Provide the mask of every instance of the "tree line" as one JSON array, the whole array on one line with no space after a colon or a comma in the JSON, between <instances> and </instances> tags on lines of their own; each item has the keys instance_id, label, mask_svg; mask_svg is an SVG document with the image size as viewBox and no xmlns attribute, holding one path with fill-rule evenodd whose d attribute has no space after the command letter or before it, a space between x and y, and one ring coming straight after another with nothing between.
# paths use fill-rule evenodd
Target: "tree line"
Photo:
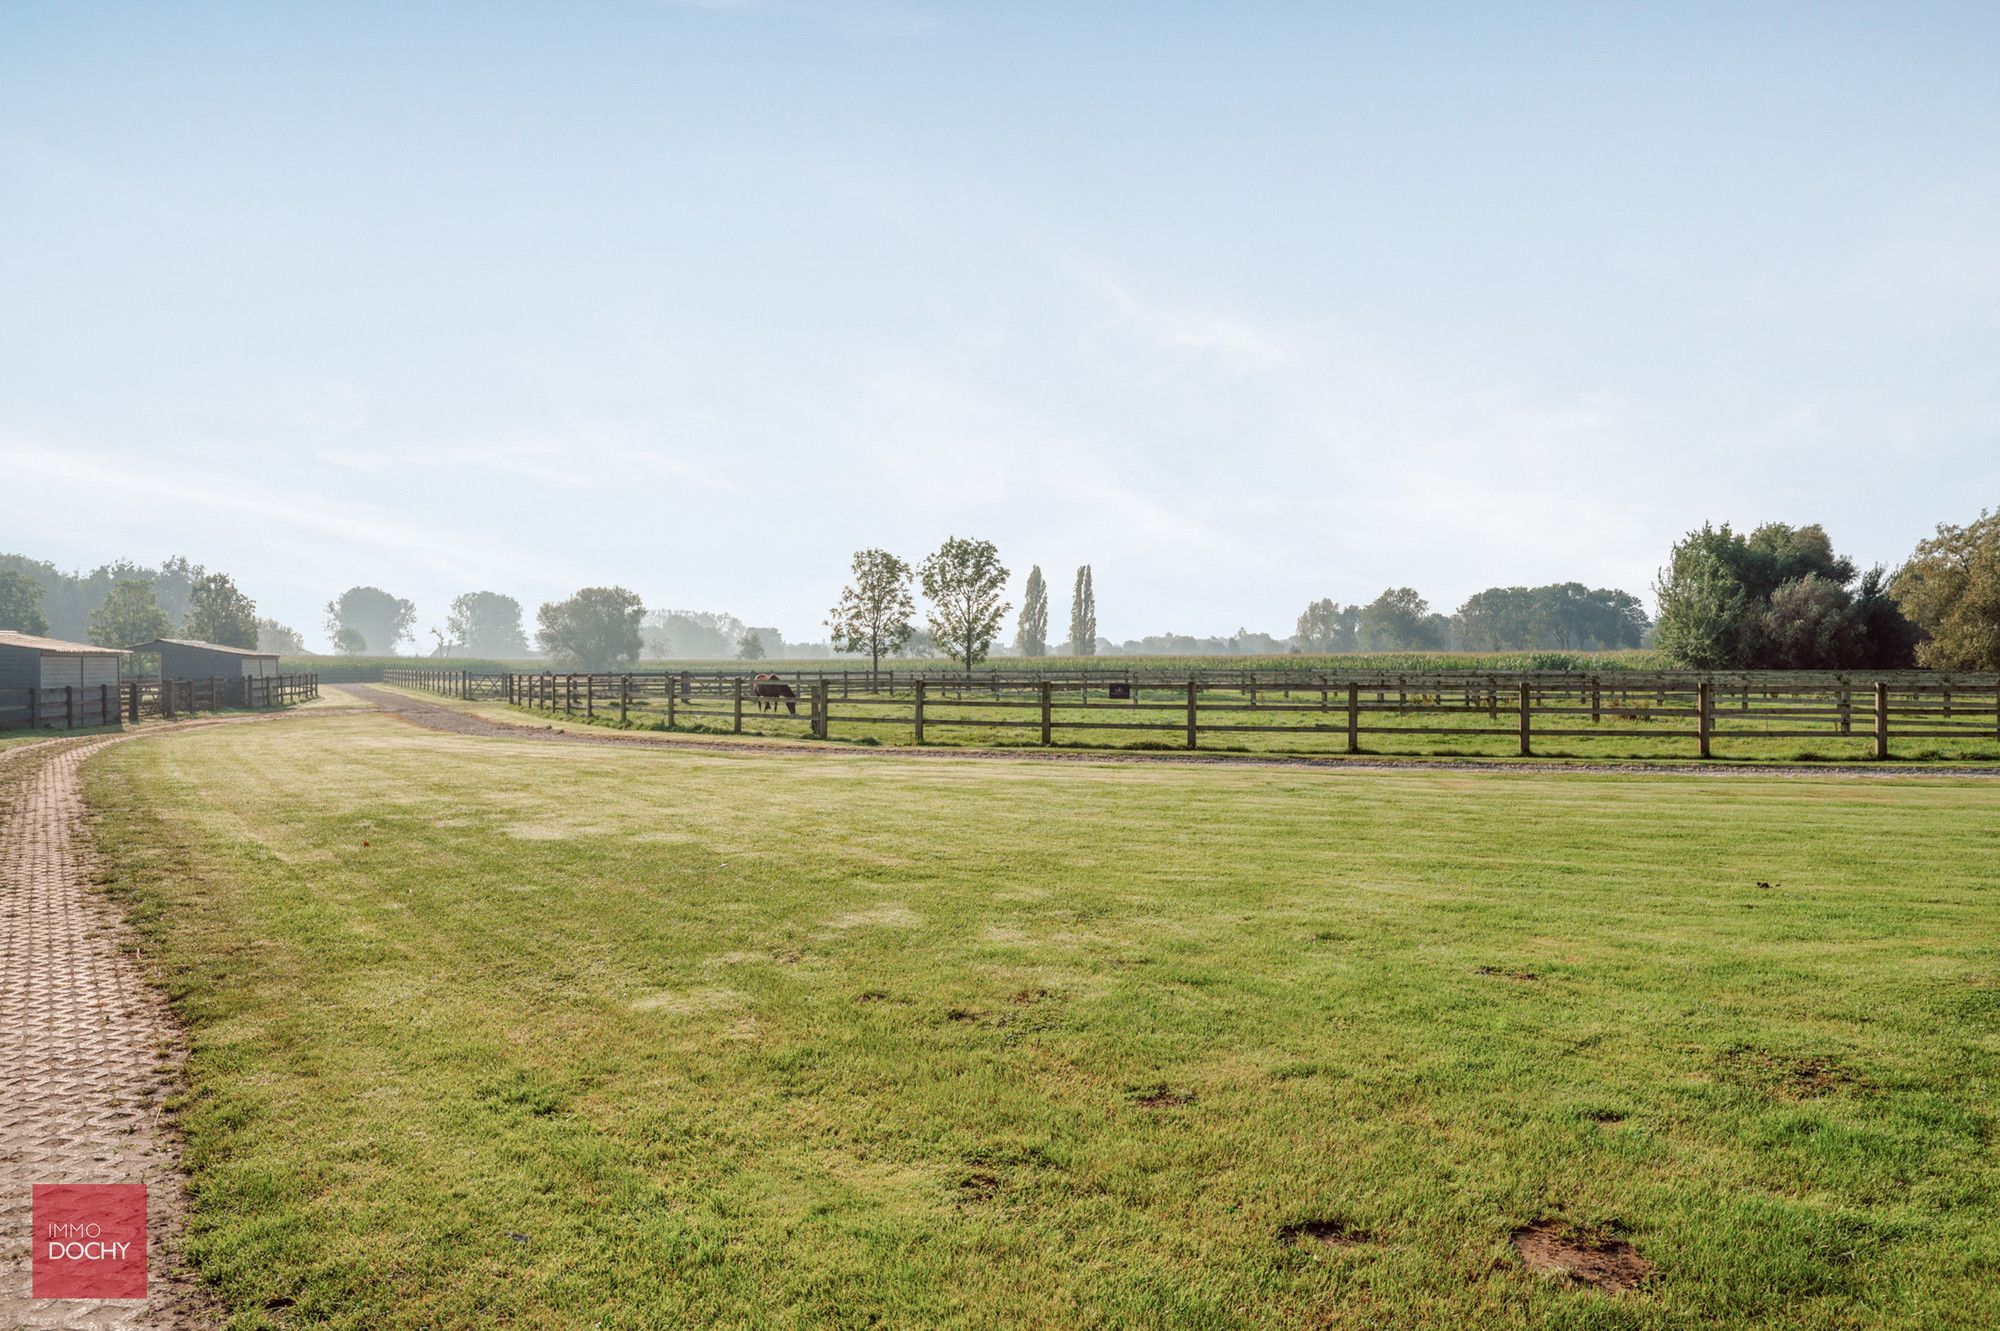
<instances>
[{"instance_id":1,"label":"tree line","mask_svg":"<svg viewBox=\"0 0 2000 1331\"><path fill-rule=\"evenodd\" d=\"M1673 664L1689 668L1884 669L1917 666L1936 669L2000 671L2000 514L1983 513L1969 525L1941 524L1893 573L1879 565L1862 573L1852 560L1838 554L1823 527L1767 523L1745 533L1707 523L1675 545L1655 587L1660 607L1656 646Z\"/></svg>"},{"instance_id":2,"label":"tree line","mask_svg":"<svg viewBox=\"0 0 2000 1331\"><path fill-rule=\"evenodd\" d=\"M1743 533L1709 523L1675 543L1656 581L1657 622L1632 593L1571 583L1485 589L1446 616L1410 587L1390 588L1365 605L1318 599L1304 609L1289 640L1243 630L1227 639L1161 635L1124 644L1126 652L1261 654L1430 651L1601 650L1653 645L1671 665L1693 669L2000 669L2000 513L1961 526L1941 524L1898 569L1862 569L1836 551L1824 527L1766 523ZM0 555L0 628L121 647L169 635L299 655L306 647L297 631L264 617L228 575L175 556L155 568L121 560L78 575L17 555ZM947 656L970 668L994 652L1011 605L1003 595L1010 575L993 542L953 536L916 565L875 547L854 553L848 581L827 620L833 652L880 659L907 653ZM647 612L638 595L622 587L594 587L539 606L532 638L543 656L598 670L651 655L671 659L732 656L752 661L784 654L782 634L719 614L671 610ZM1118 648L1099 638L1093 568L1074 570L1066 641L1052 645L1050 588L1039 565L1030 568L1011 645L1022 657L1087 656ZM431 629L438 654L519 660L531 651L521 602L503 593L477 590L454 598L444 627ZM392 654L413 638L417 607L379 587L355 586L326 603L325 628L337 652Z\"/></svg>"},{"instance_id":3,"label":"tree line","mask_svg":"<svg viewBox=\"0 0 2000 1331\"><path fill-rule=\"evenodd\" d=\"M253 650L272 637L297 634L273 620L258 618L254 602L237 587L232 577L175 555L156 568L123 560L100 566L87 574L64 572L47 563L16 555L0 555L0 628L120 649L159 638L178 636Z\"/></svg>"}]
</instances>

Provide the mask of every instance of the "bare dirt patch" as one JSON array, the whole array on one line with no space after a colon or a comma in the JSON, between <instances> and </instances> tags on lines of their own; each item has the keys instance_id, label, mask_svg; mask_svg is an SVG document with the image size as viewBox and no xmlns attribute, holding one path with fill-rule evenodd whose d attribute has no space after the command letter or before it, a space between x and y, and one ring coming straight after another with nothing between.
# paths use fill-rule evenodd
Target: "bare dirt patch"
<instances>
[{"instance_id":1,"label":"bare dirt patch","mask_svg":"<svg viewBox=\"0 0 2000 1331\"><path fill-rule=\"evenodd\" d=\"M1503 978L1520 982L1538 982L1541 978L1537 972L1524 969L1512 969L1490 966L1481 966L1474 969L1474 974L1487 977Z\"/></svg>"},{"instance_id":2,"label":"bare dirt patch","mask_svg":"<svg viewBox=\"0 0 2000 1331\"><path fill-rule=\"evenodd\" d=\"M1843 1091L1866 1089L1871 1083L1864 1075L1825 1055L1792 1056L1754 1048L1734 1048L1723 1052L1719 1060L1726 1073L1733 1079L1756 1087L1778 1098L1799 1101L1816 1099Z\"/></svg>"},{"instance_id":3,"label":"bare dirt patch","mask_svg":"<svg viewBox=\"0 0 2000 1331\"><path fill-rule=\"evenodd\" d=\"M1346 1247L1372 1242L1372 1236L1366 1231L1340 1219L1313 1219L1286 1224L1277 1231L1278 1243L1288 1246Z\"/></svg>"},{"instance_id":4,"label":"bare dirt patch","mask_svg":"<svg viewBox=\"0 0 2000 1331\"><path fill-rule=\"evenodd\" d=\"M969 1173L960 1180L958 1187L959 1198L963 1201L982 1201L990 1198L1000 1190L1001 1180L998 1175L986 1170L977 1170Z\"/></svg>"},{"instance_id":5,"label":"bare dirt patch","mask_svg":"<svg viewBox=\"0 0 2000 1331\"><path fill-rule=\"evenodd\" d=\"M1172 1088L1162 1083L1130 1092L1128 1098L1133 1105L1147 1109L1158 1109L1182 1106L1192 1103L1196 1097L1193 1091Z\"/></svg>"},{"instance_id":6,"label":"bare dirt patch","mask_svg":"<svg viewBox=\"0 0 2000 1331\"><path fill-rule=\"evenodd\" d=\"M1641 1288L1655 1271L1655 1266L1630 1243L1614 1234L1590 1233L1556 1219L1543 1219L1513 1230L1509 1240L1529 1270L1609 1292L1624 1292Z\"/></svg>"}]
</instances>

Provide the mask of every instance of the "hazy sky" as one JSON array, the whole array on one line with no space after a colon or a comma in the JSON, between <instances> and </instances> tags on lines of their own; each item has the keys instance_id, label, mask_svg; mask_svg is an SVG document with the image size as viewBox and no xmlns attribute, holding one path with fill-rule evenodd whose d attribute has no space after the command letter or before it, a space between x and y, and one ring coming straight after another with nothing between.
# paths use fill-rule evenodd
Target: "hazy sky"
<instances>
[{"instance_id":1,"label":"hazy sky","mask_svg":"<svg viewBox=\"0 0 2000 1331\"><path fill-rule=\"evenodd\" d=\"M1408 582L1444 611L1481 586L1571 579L1644 591L1672 539L1701 520L1822 522L1862 562L1900 559L1929 528L2000 500L2000 4L1278 5L831 3L45 5L7 0L0 27L0 546L74 566L180 552L233 573L261 607L322 640L320 605L357 581L413 597L427 629L458 591L492 587L533 604L589 583L623 582L652 605L718 609L815 638L855 548L880 544L915 559L951 533L995 539L1019 582L1040 562L1064 626L1072 566L1093 562L1103 633L1285 631L1309 598L1361 599Z\"/></svg>"}]
</instances>

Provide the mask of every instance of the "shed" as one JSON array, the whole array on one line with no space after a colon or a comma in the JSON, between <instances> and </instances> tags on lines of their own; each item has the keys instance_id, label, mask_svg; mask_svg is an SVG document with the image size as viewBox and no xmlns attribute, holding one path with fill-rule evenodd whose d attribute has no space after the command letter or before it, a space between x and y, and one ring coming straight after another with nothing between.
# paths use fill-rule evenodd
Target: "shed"
<instances>
[{"instance_id":1,"label":"shed","mask_svg":"<svg viewBox=\"0 0 2000 1331\"><path fill-rule=\"evenodd\" d=\"M227 679L275 677L279 674L279 654L231 647L195 640L181 640L161 638L131 647L131 651L157 654L160 664L159 672L162 679L189 680L214 678Z\"/></svg>"},{"instance_id":2,"label":"shed","mask_svg":"<svg viewBox=\"0 0 2000 1331\"><path fill-rule=\"evenodd\" d=\"M120 650L35 636L10 630L0 630L0 726L97 724L116 719L116 694L120 679ZM60 700L49 695L52 690L67 690Z\"/></svg>"}]
</instances>

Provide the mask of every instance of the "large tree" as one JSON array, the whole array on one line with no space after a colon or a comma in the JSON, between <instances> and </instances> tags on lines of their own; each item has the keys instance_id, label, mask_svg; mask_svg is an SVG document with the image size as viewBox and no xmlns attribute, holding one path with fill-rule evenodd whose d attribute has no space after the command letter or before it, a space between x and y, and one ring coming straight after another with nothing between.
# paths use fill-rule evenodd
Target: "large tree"
<instances>
[{"instance_id":1,"label":"large tree","mask_svg":"<svg viewBox=\"0 0 2000 1331\"><path fill-rule=\"evenodd\" d=\"M1078 657L1094 657L1096 653L1098 627L1094 591L1094 579L1091 565L1085 564L1077 569L1074 581L1070 620L1070 640L1071 654Z\"/></svg>"},{"instance_id":2,"label":"large tree","mask_svg":"<svg viewBox=\"0 0 2000 1331\"><path fill-rule=\"evenodd\" d=\"M723 659L731 657L739 647L747 627L734 616L724 612L701 612L685 610L656 610L648 613L642 627L646 654L654 658L670 660Z\"/></svg>"},{"instance_id":3,"label":"large tree","mask_svg":"<svg viewBox=\"0 0 2000 1331\"><path fill-rule=\"evenodd\" d=\"M1723 525L1706 524L1675 544L1655 586L1659 604L1657 647L1675 666L1697 669L1791 668L1796 669L1888 668L1910 664L1912 632L1885 595L1879 569L1863 579L1858 593L1849 590L1857 575L1853 562L1837 554L1823 527L1769 523L1744 536Z\"/></svg>"},{"instance_id":4,"label":"large tree","mask_svg":"<svg viewBox=\"0 0 2000 1331\"><path fill-rule=\"evenodd\" d=\"M44 589L40 583L23 573L11 570L0 570L0 630L10 630L37 636L47 635L49 624L43 610Z\"/></svg>"},{"instance_id":5,"label":"large tree","mask_svg":"<svg viewBox=\"0 0 2000 1331\"><path fill-rule=\"evenodd\" d=\"M410 639L416 613L413 603L374 586L356 586L327 604L325 628L338 647L343 630L350 630L364 640L366 647L379 654L394 654L399 644Z\"/></svg>"},{"instance_id":6,"label":"large tree","mask_svg":"<svg viewBox=\"0 0 2000 1331\"><path fill-rule=\"evenodd\" d=\"M1034 658L1046 657L1048 650L1047 634L1049 605L1046 584L1040 567L1032 566L1026 584L1023 602L1017 628L1017 646L1023 657Z\"/></svg>"},{"instance_id":7,"label":"large tree","mask_svg":"<svg viewBox=\"0 0 2000 1331\"><path fill-rule=\"evenodd\" d=\"M853 653L867 652L871 659L871 673L879 669L880 657L900 652L912 637L914 605L910 590L911 570L906 562L887 551L873 548L856 552L851 563L851 579L826 622L830 628L834 651Z\"/></svg>"},{"instance_id":8,"label":"large tree","mask_svg":"<svg viewBox=\"0 0 2000 1331\"><path fill-rule=\"evenodd\" d=\"M1010 606L1002 597L1009 571L998 562L996 545L988 541L951 537L921 564L919 575L924 594L931 603L927 618L931 637L937 650L963 661L967 671L986 656Z\"/></svg>"},{"instance_id":9,"label":"large tree","mask_svg":"<svg viewBox=\"0 0 2000 1331\"><path fill-rule=\"evenodd\" d=\"M1488 588L1471 596L1459 607L1453 618L1453 632L1459 646L1471 651L1497 651L1536 645L1537 621L1534 594L1526 587Z\"/></svg>"},{"instance_id":10,"label":"large tree","mask_svg":"<svg viewBox=\"0 0 2000 1331\"><path fill-rule=\"evenodd\" d=\"M1452 635L1463 649L1491 651L1534 648L1596 650L1639 646L1648 623L1641 601L1629 593L1611 589L1591 589L1574 582L1535 587L1495 587L1472 595L1460 607L1451 619Z\"/></svg>"},{"instance_id":11,"label":"large tree","mask_svg":"<svg viewBox=\"0 0 2000 1331\"><path fill-rule=\"evenodd\" d=\"M229 576L220 572L203 575L196 580L190 593L188 613L183 631L192 638L220 645L248 649L256 648L258 632L255 604L237 588Z\"/></svg>"},{"instance_id":12,"label":"large tree","mask_svg":"<svg viewBox=\"0 0 2000 1331\"><path fill-rule=\"evenodd\" d=\"M552 659L589 671L605 670L637 660L643 644L640 627L645 611L639 596L623 587L583 588L565 601L542 604L538 612L537 641L544 653Z\"/></svg>"},{"instance_id":13,"label":"large tree","mask_svg":"<svg viewBox=\"0 0 2000 1331\"><path fill-rule=\"evenodd\" d=\"M1773 591L1762 613L1759 631L1760 665L1766 668L1802 670L1849 664L1859 657L1861 628L1853 614L1853 598L1842 585L1811 571L1799 578L1783 582Z\"/></svg>"},{"instance_id":14,"label":"large tree","mask_svg":"<svg viewBox=\"0 0 2000 1331\"><path fill-rule=\"evenodd\" d=\"M1888 587L1902 611L1924 636L1915 653L1920 664L1933 669L2000 671L2000 513L1983 513L1967 526L1941 524L1934 535L1920 542L1909 561L1895 575Z\"/></svg>"},{"instance_id":15,"label":"large tree","mask_svg":"<svg viewBox=\"0 0 2000 1331\"><path fill-rule=\"evenodd\" d=\"M272 618L259 618L257 622L258 634L256 650L294 656L306 654L306 647L302 633Z\"/></svg>"},{"instance_id":16,"label":"large tree","mask_svg":"<svg viewBox=\"0 0 2000 1331\"><path fill-rule=\"evenodd\" d=\"M1442 616L1431 614L1426 600L1412 588L1390 588L1358 613L1356 629L1359 648L1367 652L1440 650L1447 645L1449 621Z\"/></svg>"},{"instance_id":17,"label":"large tree","mask_svg":"<svg viewBox=\"0 0 2000 1331\"><path fill-rule=\"evenodd\" d=\"M737 659L744 661L763 661L766 657L766 652L761 635L754 629L745 633L738 647Z\"/></svg>"},{"instance_id":18,"label":"large tree","mask_svg":"<svg viewBox=\"0 0 2000 1331\"><path fill-rule=\"evenodd\" d=\"M518 659L527 655L528 649L523 623L523 610L515 598L491 590L464 593L453 600L448 617L447 628L450 638L465 655L498 659Z\"/></svg>"},{"instance_id":19,"label":"large tree","mask_svg":"<svg viewBox=\"0 0 2000 1331\"><path fill-rule=\"evenodd\" d=\"M156 599L161 608L177 628L184 628L189 618L195 585L207 572L202 565L195 564L185 557L176 555L166 559L153 579Z\"/></svg>"},{"instance_id":20,"label":"large tree","mask_svg":"<svg viewBox=\"0 0 2000 1331\"><path fill-rule=\"evenodd\" d=\"M1358 608L1341 606L1329 597L1310 603L1298 619L1293 637L1299 651L1307 653L1341 653L1354 651Z\"/></svg>"},{"instance_id":21,"label":"large tree","mask_svg":"<svg viewBox=\"0 0 2000 1331\"><path fill-rule=\"evenodd\" d=\"M122 579L114 584L104 601L92 612L89 630L90 641L97 645L122 649L169 635L173 630L169 619L157 603L153 582L137 579Z\"/></svg>"}]
</instances>

